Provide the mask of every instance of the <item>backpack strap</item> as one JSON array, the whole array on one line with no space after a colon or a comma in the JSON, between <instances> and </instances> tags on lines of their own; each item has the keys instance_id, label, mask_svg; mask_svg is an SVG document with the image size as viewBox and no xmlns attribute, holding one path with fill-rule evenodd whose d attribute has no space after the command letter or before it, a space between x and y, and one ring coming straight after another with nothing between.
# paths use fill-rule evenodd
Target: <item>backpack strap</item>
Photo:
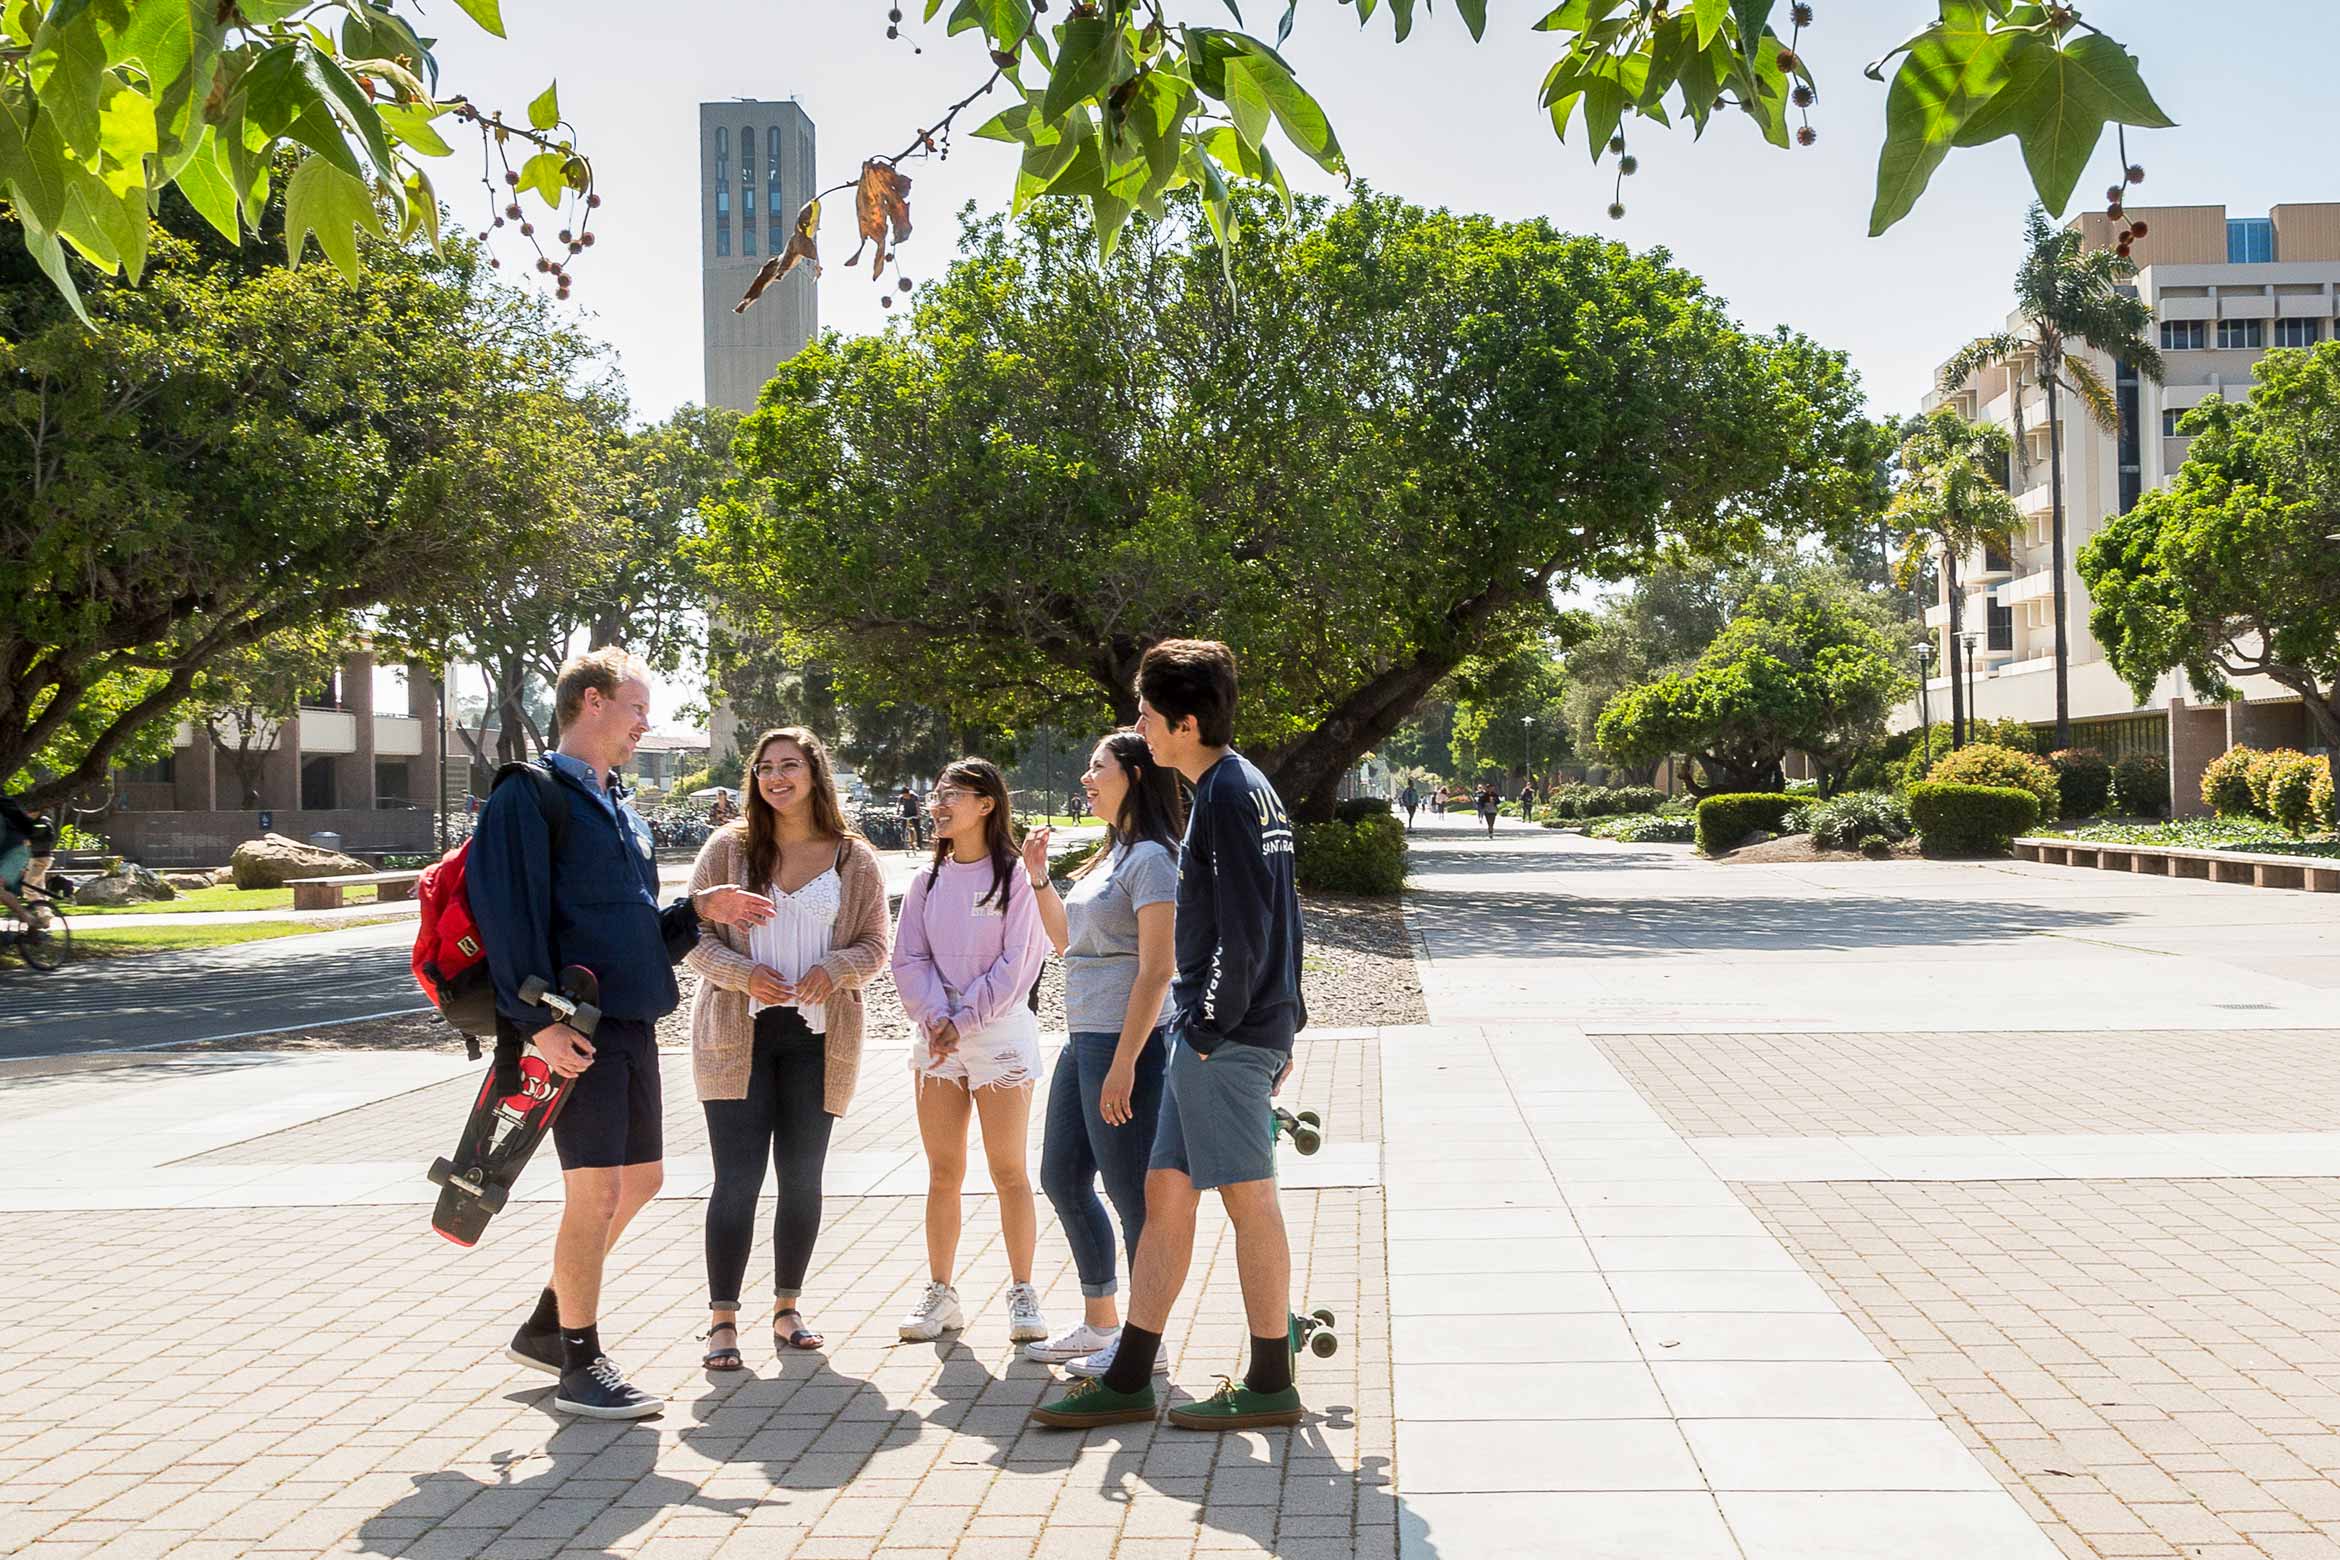
<instances>
[{"instance_id":1,"label":"backpack strap","mask_svg":"<svg viewBox=\"0 0 2340 1560\"><path fill-rule=\"evenodd\" d=\"M552 857L556 864L565 844L569 812L565 799L560 795L560 782L547 766L538 762L514 762L500 766L491 785L491 793L508 778L525 774L529 780L550 838Z\"/></svg>"}]
</instances>

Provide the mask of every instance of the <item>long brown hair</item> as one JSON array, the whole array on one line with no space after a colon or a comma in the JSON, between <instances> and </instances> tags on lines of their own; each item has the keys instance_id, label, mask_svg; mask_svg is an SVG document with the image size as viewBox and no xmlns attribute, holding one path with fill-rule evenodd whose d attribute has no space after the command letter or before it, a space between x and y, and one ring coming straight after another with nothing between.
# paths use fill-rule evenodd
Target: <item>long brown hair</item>
<instances>
[{"instance_id":1,"label":"long brown hair","mask_svg":"<svg viewBox=\"0 0 2340 1560\"><path fill-rule=\"evenodd\" d=\"M1011 817L1009 792L1003 774L989 759L967 756L945 767L938 778L936 789L952 784L992 800L993 806L985 821L985 847L994 868L993 889L977 900L978 907L995 899L1003 913L1009 904L1021 845ZM951 856L951 843L937 832L928 888L938 881L941 867Z\"/></svg>"},{"instance_id":2,"label":"long brown hair","mask_svg":"<svg viewBox=\"0 0 2340 1560\"><path fill-rule=\"evenodd\" d=\"M1142 735L1135 727L1119 729L1105 737L1100 744L1127 775L1128 783L1117 818L1106 820L1106 842L1072 876L1076 880L1087 875L1120 848L1151 840L1165 847L1175 860L1185 830L1187 807L1178 773L1156 762Z\"/></svg>"},{"instance_id":3,"label":"long brown hair","mask_svg":"<svg viewBox=\"0 0 2340 1560\"><path fill-rule=\"evenodd\" d=\"M776 878L780 847L777 810L762 794L754 769L772 743L785 741L798 747L807 762L814 825L817 835L842 841L859 833L846 823L835 789L831 759L826 746L816 734L802 727L770 729L758 737L744 775L744 826L746 834L746 888L759 893Z\"/></svg>"}]
</instances>

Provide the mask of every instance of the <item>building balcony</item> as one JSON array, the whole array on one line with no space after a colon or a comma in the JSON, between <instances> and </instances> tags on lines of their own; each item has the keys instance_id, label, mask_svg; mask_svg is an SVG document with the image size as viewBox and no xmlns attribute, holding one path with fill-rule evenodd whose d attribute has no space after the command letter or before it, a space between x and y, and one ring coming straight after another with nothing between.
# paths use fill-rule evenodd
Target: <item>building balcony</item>
<instances>
[{"instance_id":1,"label":"building balcony","mask_svg":"<svg viewBox=\"0 0 2340 1560\"><path fill-rule=\"evenodd\" d=\"M2053 486L2050 480L2044 478L2018 495L2015 500L2019 512L2028 515L2039 515L2052 514L2053 504Z\"/></svg>"},{"instance_id":2,"label":"building balcony","mask_svg":"<svg viewBox=\"0 0 2340 1560\"><path fill-rule=\"evenodd\" d=\"M423 754L426 722L415 717L378 715L373 718L376 754L384 758L417 757Z\"/></svg>"},{"instance_id":3,"label":"building balcony","mask_svg":"<svg viewBox=\"0 0 2340 1560\"><path fill-rule=\"evenodd\" d=\"M2054 589L2054 570L2040 569L2024 575L1998 587L1994 594L1998 603L2003 606L2012 606L2025 602L2052 596Z\"/></svg>"},{"instance_id":4,"label":"building balcony","mask_svg":"<svg viewBox=\"0 0 2340 1560\"><path fill-rule=\"evenodd\" d=\"M1923 619L1925 626L1931 629L1939 629L1947 626L1950 620L1949 609L1946 603L1937 603L1927 608Z\"/></svg>"},{"instance_id":5,"label":"building balcony","mask_svg":"<svg viewBox=\"0 0 2340 1560\"><path fill-rule=\"evenodd\" d=\"M299 710L299 741L303 754L310 757L356 753L357 749L357 716L346 712L306 707Z\"/></svg>"}]
</instances>

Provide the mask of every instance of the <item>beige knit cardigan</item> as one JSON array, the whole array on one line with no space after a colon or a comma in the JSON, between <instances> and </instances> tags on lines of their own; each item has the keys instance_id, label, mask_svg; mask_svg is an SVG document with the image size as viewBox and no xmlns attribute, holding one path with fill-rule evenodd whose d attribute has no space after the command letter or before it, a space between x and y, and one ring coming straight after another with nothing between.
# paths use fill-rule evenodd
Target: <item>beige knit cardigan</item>
<instances>
[{"instance_id":1,"label":"beige knit cardigan","mask_svg":"<svg viewBox=\"0 0 2340 1560\"><path fill-rule=\"evenodd\" d=\"M863 984L887 965L890 925L887 892L877 855L864 840L849 839L840 871L842 902L834 928L832 951L822 962L836 985L826 1004L824 1111L842 1117L852 1100L861 1058L863 1027ZM685 963L701 977L691 1013L692 1056L697 1095L702 1100L744 1098L752 1068L753 1032L747 993L753 963L746 928L701 920L697 946L685 956ZM746 885L746 825L743 819L718 829L701 848L690 885L693 891L728 883L767 893L769 885Z\"/></svg>"}]
</instances>

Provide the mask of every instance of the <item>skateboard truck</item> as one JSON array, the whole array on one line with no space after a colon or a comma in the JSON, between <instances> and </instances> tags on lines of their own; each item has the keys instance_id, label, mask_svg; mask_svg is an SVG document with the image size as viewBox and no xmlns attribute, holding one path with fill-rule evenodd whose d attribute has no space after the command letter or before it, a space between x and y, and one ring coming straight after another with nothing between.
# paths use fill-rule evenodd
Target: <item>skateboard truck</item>
<instances>
[{"instance_id":1,"label":"skateboard truck","mask_svg":"<svg viewBox=\"0 0 2340 1560\"><path fill-rule=\"evenodd\" d=\"M524 1003L548 1007L557 1014L562 1022L588 1036L597 1026L601 1011L592 1003L573 998L562 991L553 987L540 976L531 975L523 983L518 994Z\"/></svg>"},{"instance_id":2,"label":"skateboard truck","mask_svg":"<svg viewBox=\"0 0 2340 1560\"><path fill-rule=\"evenodd\" d=\"M460 1245L472 1245L489 1217L504 1207L512 1186L537 1140L547 1133L567 1094L567 1081L554 1075L540 1056L515 1054L523 1048L515 1037L509 1062L502 1043L453 1157L435 1159L426 1174L443 1191L433 1222L435 1230ZM590 971L574 966L563 971L558 986L532 975L517 993L525 1003L543 1006L580 1034L592 1036L602 1015L597 1004L598 985Z\"/></svg>"},{"instance_id":3,"label":"skateboard truck","mask_svg":"<svg viewBox=\"0 0 2340 1560\"><path fill-rule=\"evenodd\" d=\"M1295 1114L1277 1106L1270 1106L1274 1133L1290 1137L1296 1149L1304 1156L1316 1154L1322 1145L1321 1118L1315 1110L1303 1110Z\"/></svg>"},{"instance_id":4,"label":"skateboard truck","mask_svg":"<svg viewBox=\"0 0 2340 1560\"><path fill-rule=\"evenodd\" d=\"M1305 1315L1294 1313L1290 1319L1289 1342L1295 1360L1304 1349L1320 1358L1328 1358L1338 1353L1339 1345L1335 1313L1328 1309L1320 1308Z\"/></svg>"}]
</instances>

